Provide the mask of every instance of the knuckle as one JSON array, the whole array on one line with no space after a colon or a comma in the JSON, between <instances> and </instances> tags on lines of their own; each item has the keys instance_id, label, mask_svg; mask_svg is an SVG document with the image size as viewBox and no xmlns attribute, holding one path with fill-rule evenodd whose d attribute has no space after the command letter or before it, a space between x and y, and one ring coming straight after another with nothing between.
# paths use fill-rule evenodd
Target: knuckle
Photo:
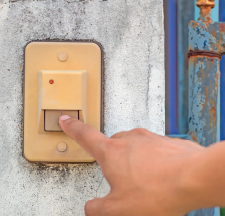
<instances>
[{"instance_id":1,"label":"knuckle","mask_svg":"<svg viewBox=\"0 0 225 216\"><path fill-rule=\"evenodd\" d=\"M135 135L143 135L151 133L146 129L142 128L137 128L132 130L131 129L130 134Z\"/></svg>"},{"instance_id":2,"label":"knuckle","mask_svg":"<svg viewBox=\"0 0 225 216\"><path fill-rule=\"evenodd\" d=\"M117 134L113 134L110 138L110 139L117 138L118 137L120 133L115 133Z\"/></svg>"},{"instance_id":3,"label":"knuckle","mask_svg":"<svg viewBox=\"0 0 225 216\"><path fill-rule=\"evenodd\" d=\"M111 136L110 138L121 138L128 132L124 131L121 131L123 132L119 132Z\"/></svg>"},{"instance_id":4,"label":"knuckle","mask_svg":"<svg viewBox=\"0 0 225 216\"><path fill-rule=\"evenodd\" d=\"M107 147L107 153L106 153L108 160L116 160L120 154L127 150L128 144L126 141L127 140L121 140L117 139L119 140L112 140L108 146Z\"/></svg>"},{"instance_id":5,"label":"knuckle","mask_svg":"<svg viewBox=\"0 0 225 216\"><path fill-rule=\"evenodd\" d=\"M114 145L112 140L108 139L106 140L104 140L100 145L102 146L103 150L104 153L107 154L108 154L109 150L112 148L113 148Z\"/></svg>"},{"instance_id":6,"label":"knuckle","mask_svg":"<svg viewBox=\"0 0 225 216\"><path fill-rule=\"evenodd\" d=\"M112 139L105 139L102 144L107 147L111 146L112 144L113 146L114 140Z\"/></svg>"}]
</instances>

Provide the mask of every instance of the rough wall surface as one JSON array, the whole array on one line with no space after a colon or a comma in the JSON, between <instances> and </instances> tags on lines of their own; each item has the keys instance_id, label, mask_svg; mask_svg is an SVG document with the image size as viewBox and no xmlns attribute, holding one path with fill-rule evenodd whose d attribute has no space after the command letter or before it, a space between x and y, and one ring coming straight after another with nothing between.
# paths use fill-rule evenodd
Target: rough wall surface
<instances>
[{"instance_id":1,"label":"rough wall surface","mask_svg":"<svg viewBox=\"0 0 225 216\"><path fill-rule=\"evenodd\" d=\"M0 116L0 215L46 216L57 215L67 216L71 215L80 216L84 215L83 207L86 201L93 198L103 196L109 191L109 187L102 175L101 170L97 163L74 165L53 165L31 164L22 157L23 128L23 101L22 97L24 53L24 48L27 43L34 40L59 39L65 40L84 39L93 39L101 43L104 48L105 56L104 97L104 131L107 137L122 130L127 130L137 127L144 127L154 132L164 134L164 42L163 19L163 0L46 0L0 0Z\"/></svg>"}]
</instances>

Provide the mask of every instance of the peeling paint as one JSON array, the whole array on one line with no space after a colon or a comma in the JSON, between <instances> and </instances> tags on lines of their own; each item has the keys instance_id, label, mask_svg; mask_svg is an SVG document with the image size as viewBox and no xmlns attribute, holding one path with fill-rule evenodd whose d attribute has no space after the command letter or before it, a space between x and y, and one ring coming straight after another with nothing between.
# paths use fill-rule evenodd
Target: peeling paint
<instances>
[{"instance_id":1,"label":"peeling paint","mask_svg":"<svg viewBox=\"0 0 225 216\"><path fill-rule=\"evenodd\" d=\"M221 56L225 53L225 23L214 23L211 18L211 10L214 6L214 0L197 0L197 4L201 10L198 22L192 20L189 24L189 98L189 131L188 135L191 140L201 145L206 147L216 142L220 139L220 65ZM196 211L188 214L188 216L196 215L201 216L215 216L216 208L212 208L210 209L205 209Z\"/></svg>"}]
</instances>

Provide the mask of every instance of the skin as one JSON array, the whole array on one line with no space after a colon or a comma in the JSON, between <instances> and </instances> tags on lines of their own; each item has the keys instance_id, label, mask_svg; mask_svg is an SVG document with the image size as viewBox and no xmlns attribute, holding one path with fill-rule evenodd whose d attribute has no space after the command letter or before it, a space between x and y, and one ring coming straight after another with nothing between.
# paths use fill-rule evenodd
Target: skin
<instances>
[{"instance_id":1,"label":"skin","mask_svg":"<svg viewBox=\"0 0 225 216\"><path fill-rule=\"evenodd\" d=\"M87 202L85 206L85 212L86 216L166 216L181 216L195 209L225 205L225 156L225 148L224 143L217 144L207 148L202 147L190 141L170 138L154 134L144 129L136 129L129 131L119 133L109 138L92 127L74 118L67 116L61 116L59 122L65 133L73 139L92 156L93 156L101 167L103 173L111 188L110 193L103 198L98 198Z\"/></svg>"}]
</instances>

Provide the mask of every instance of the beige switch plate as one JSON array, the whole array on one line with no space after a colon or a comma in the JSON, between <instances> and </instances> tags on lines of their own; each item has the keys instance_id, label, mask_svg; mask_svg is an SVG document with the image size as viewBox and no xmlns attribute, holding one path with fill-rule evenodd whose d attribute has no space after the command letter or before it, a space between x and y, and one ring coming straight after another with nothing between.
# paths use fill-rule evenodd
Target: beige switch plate
<instances>
[{"instance_id":1,"label":"beige switch plate","mask_svg":"<svg viewBox=\"0 0 225 216\"><path fill-rule=\"evenodd\" d=\"M33 42L28 44L25 50L25 69L24 74L25 78L24 87L24 149L23 153L25 158L31 162L54 163L64 163L91 162L95 160L74 141L63 132L52 132L44 130L45 124L44 113L51 111L78 111L82 121L93 126L100 131L101 127L101 87L102 65L102 55L100 47L96 43L82 42ZM81 74L82 78L82 87L78 87L83 94L80 98L72 88L78 86L77 79L74 75ZM66 151L59 151L58 143L66 143ZM50 85L49 77L53 77L54 83ZM71 85L73 78L76 85ZM87 78L85 87L85 74ZM68 104L65 97L69 98ZM83 93L84 89L86 89L86 93ZM49 90L53 93L48 94ZM47 94L41 94L45 91ZM70 75L72 79L68 78ZM67 95L65 93L68 89Z\"/></svg>"}]
</instances>

